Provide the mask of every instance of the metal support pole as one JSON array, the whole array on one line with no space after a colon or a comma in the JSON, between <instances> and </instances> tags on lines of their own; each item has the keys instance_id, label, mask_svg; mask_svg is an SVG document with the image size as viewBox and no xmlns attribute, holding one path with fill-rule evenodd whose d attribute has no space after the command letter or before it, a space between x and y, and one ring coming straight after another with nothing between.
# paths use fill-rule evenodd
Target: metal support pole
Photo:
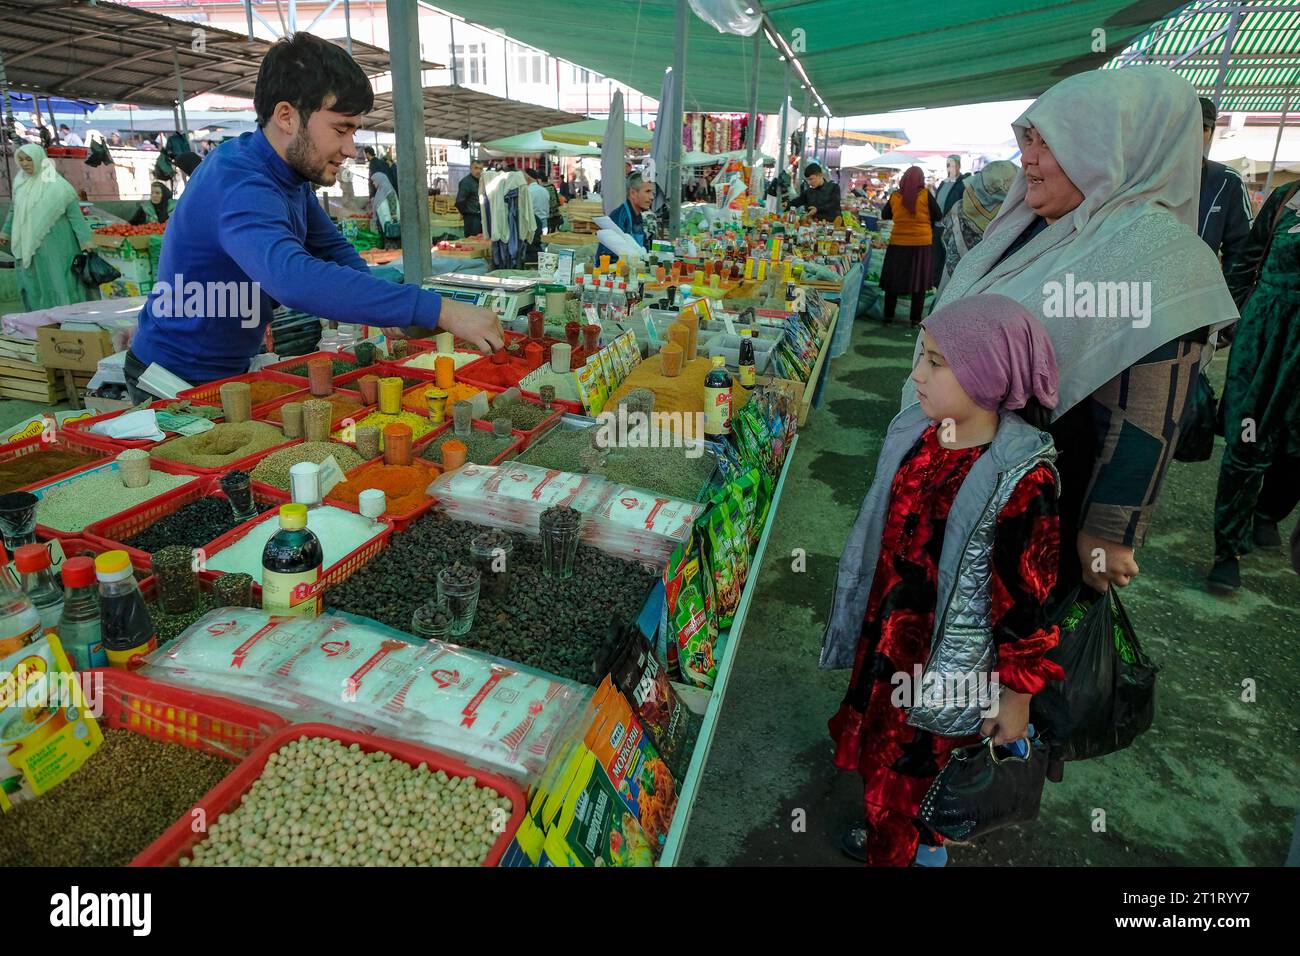
<instances>
[{"instance_id":1,"label":"metal support pole","mask_svg":"<svg viewBox=\"0 0 1300 956\"><path fill-rule=\"evenodd\" d=\"M297 0L288 0L289 16L288 28L290 33L296 33L298 28L297 21Z\"/></svg>"},{"instance_id":2,"label":"metal support pole","mask_svg":"<svg viewBox=\"0 0 1300 956\"><path fill-rule=\"evenodd\" d=\"M387 19L391 51L395 136L400 160L398 168L404 283L419 285L431 272L429 212L427 198L427 158L425 148L425 122L420 70L419 25L419 0L387 0Z\"/></svg>"},{"instance_id":3,"label":"metal support pole","mask_svg":"<svg viewBox=\"0 0 1300 956\"><path fill-rule=\"evenodd\" d=\"M351 27L350 20L350 0L343 0L345 24L346 47L349 56L353 56Z\"/></svg>"},{"instance_id":4,"label":"metal support pole","mask_svg":"<svg viewBox=\"0 0 1300 956\"><path fill-rule=\"evenodd\" d=\"M682 192L681 175L682 147L682 129L684 110L685 71L688 24L691 13L688 8L688 0L677 0L675 25L676 41L674 56L672 106L668 116L669 156L668 198L669 202L669 235L675 237L680 233Z\"/></svg>"},{"instance_id":5,"label":"metal support pole","mask_svg":"<svg viewBox=\"0 0 1300 956\"><path fill-rule=\"evenodd\" d=\"M746 165L752 169L754 164L754 158L758 119L759 69L761 54L761 45L764 32L761 28L755 31L752 45L751 84L750 107L746 141Z\"/></svg>"},{"instance_id":6,"label":"metal support pole","mask_svg":"<svg viewBox=\"0 0 1300 956\"><path fill-rule=\"evenodd\" d=\"M1222 97L1226 81L1226 73L1241 17L1240 3L1234 5L1226 32L1223 50L1220 59L1216 84L1213 100L1216 110Z\"/></svg>"},{"instance_id":7,"label":"metal support pole","mask_svg":"<svg viewBox=\"0 0 1300 956\"><path fill-rule=\"evenodd\" d=\"M782 212L786 203L786 190L781 185L780 181L785 172L788 141L788 119L790 100L790 66L787 60L785 66L785 74L784 95L781 106L780 119L780 132L778 166L776 172L777 198L777 213Z\"/></svg>"},{"instance_id":8,"label":"metal support pole","mask_svg":"<svg viewBox=\"0 0 1300 956\"><path fill-rule=\"evenodd\" d=\"M175 48L173 48L173 56L177 85L177 101L180 115L181 127L179 131L188 139L188 121L185 108L185 95L183 83L183 79L180 68L178 54Z\"/></svg>"},{"instance_id":9,"label":"metal support pole","mask_svg":"<svg viewBox=\"0 0 1300 956\"><path fill-rule=\"evenodd\" d=\"M9 154L9 132L8 121L12 114L3 52L0 50L0 159L3 163L8 195L12 202L13 195L12 171L10 167ZM15 153L19 145L15 143Z\"/></svg>"},{"instance_id":10,"label":"metal support pole","mask_svg":"<svg viewBox=\"0 0 1300 956\"><path fill-rule=\"evenodd\" d=\"M803 118L801 134L799 159L792 182L799 189L802 182L802 171L805 165L809 154L807 133L808 129L808 113L811 106L811 90L805 90L805 96L803 108Z\"/></svg>"},{"instance_id":11,"label":"metal support pole","mask_svg":"<svg viewBox=\"0 0 1300 956\"><path fill-rule=\"evenodd\" d=\"M448 17L450 29L452 68L453 86L458 85L458 79L454 24L456 19Z\"/></svg>"},{"instance_id":12,"label":"metal support pole","mask_svg":"<svg viewBox=\"0 0 1300 956\"><path fill-rule=\"evenodd\" d=\"M561 111L560 72L560 63L558 58L555 58L556 95L556 109Z\"/></svg>"},{"instance_id":13,"label":"metal support pole","mask_svg":"<svg viewBox=\"0 0 1300 956\"><path fill-rule=\"evenodd\" d=\"M509 100L509 78L510 68L508 50L510 44L510 40L503 40L503 73L505 85L505 96Z\"/></svg>"},{"instance_id":14,"label":"metal support pole","mask_svg":"<svg viewBox=\"0 0 1300 956\"><path fill-rule=\"evenodd\" d=\"M253 0L245 0L245 8L247 24L247 34L250 41L254 40L253 12L252 5Z\"/></svg>"},{"instance_id":15,"label":"metal support pole","mask_svg":"<svg viewBox=\"0 0 1300 956\"><path fill-rule=\"evenodd\" d=\"M1287 92L1284 107L1278 129L1275 145L1262 195L1267 199L1270 194L1271 185L1274 174L1277 156L1291 103L1291 93Z\"/></svg>"}]
</instances>

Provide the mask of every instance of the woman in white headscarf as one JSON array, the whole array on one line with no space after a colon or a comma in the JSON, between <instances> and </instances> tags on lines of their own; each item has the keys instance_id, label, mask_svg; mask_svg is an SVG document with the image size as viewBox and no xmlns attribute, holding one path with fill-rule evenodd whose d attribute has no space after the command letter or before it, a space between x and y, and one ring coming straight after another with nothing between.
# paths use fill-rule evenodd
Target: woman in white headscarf
<instances>
[{"instance_id":1,"label":"woman in white headscarf","mask_svg":"<svg viewBox=\"0 0 1300 956\"><path fill-rule=\"evenodd\" d=\"M1066 78L1041 96L1012 125L1022 150L1022 170L981 242L959 262L937 305L986 291L1011 296L1041 318L1049 332L1060 369L1060 397L1051 430L1060 453L1062 550L1059 580L1064 590L1082 581L1098 589L1127 585L1139 570L1133 552L1144 538L1211 330L1235 320L1238 314L1214 256L1196 234L1202 134L1201 110L1193 86L1160 66L1091 71Z\"/></svg>"},{"instance_id":2,"label":"woman in white headscarf","mask_svg":"<svg viewBox=\"0 0 1300 956\"><path fill-rule=\"evenodd\" d=\"M400 217L398 196L387 175L378 171L371 173L371 229L385 239L383 245L387 248L394 239L400 242Z\"/></svg>"},{"instance_id":3,"label":"woman in white headscarf","mask_svg":"<svg viewBox=\"0 0 1300 956\"><path fill-rule=\"evenodd\" d=\"M70 183L59 174L40 146L28 143L17 151L18 172L14 182L14 201L0 231L0 243L7 243L17 263L20 291L25 308L29 311L88 300L87 290L72 272L72 262L78 251L92 248L91 230L80 209L76 192Z\"/></svg>"}]
</instances>

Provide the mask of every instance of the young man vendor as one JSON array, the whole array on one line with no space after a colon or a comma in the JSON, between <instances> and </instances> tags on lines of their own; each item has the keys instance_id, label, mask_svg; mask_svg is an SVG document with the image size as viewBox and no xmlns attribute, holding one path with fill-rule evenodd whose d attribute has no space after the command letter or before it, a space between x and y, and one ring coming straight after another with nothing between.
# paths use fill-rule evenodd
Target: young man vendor
<instances>
[{"instance_id":1,"label":"young man vendor","mask_svg":"<svg viewBox=\"0 0 1300 956\"><path fill-rule=\"evenodd\" d=\"M408 325L450 331L480 350L501 349L504 340L496 315L488 310L443 300L433 292L372 277L365 262L340 233L315 199L313 187L334 185L343 162L356 156L353 138L374 99L367 76L342 48L301 31L277 42L262 62L254 94L259 129L223 143L200 164L170 219L158 269L158 283L141 311L139 326L126 357L125 376L134 401L147 398L136 383L147 367L154 362L193 385L245 373L260 350L273 309L280 304L334 321L382 326L390 337L399 337Z\"/></svg>"}]
</instances>

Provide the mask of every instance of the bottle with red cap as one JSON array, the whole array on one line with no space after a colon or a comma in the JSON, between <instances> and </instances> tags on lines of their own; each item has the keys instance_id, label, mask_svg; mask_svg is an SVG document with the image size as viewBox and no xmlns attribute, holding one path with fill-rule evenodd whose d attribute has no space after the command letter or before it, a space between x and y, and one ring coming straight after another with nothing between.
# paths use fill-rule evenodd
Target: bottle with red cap
<instances>
[{"instance_id":1,"label":"bottle with red cap","mask_svg":"<svg viewBox=\"0 0 1300 956\"><path fill-rule=\"evenodd\" d=\"M108 666L108 659L102 644L102 629L95 562L91 557L75 557L65 560L61 568L65 592L63 612L58 625L58 637L75 671Z\"/></svg>"},{"instance_id":2,"label":"bottle with red cap","mask_svg":"<svg viewBox=\"0 0 1300 956\"><path fill-rule=\"evenodd\" d=\"M55 631L63 610L64 593L52 569L50 554L44 544L34 543L21 546L14 553L15 567L19 575L22 588L40 616L43 632Z\"/></svg>"}]
</instances>

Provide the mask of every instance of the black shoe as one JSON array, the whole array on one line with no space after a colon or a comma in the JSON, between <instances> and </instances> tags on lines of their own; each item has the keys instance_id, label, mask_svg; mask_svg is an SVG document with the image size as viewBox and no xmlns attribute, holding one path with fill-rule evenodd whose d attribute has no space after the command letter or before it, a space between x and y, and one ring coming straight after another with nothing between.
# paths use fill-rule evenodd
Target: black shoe
<instances>
[{"instance_id":1,"label":"black shoe","mask_svg":"<svg viewBox=\"0 0 1300 956\"><path fill-rule=\"evenodd\" d=\"M858 862L867 863L866 838L867 832L865 827L854 827L845 832L841 839L841 849L843 853Z\"/></svg>"},{"instance_id":2,"label":"black shoe","mask_svg":"<svg viewBox=\"0 0 1300 956\"><path fill-rule=\"evenodd\" d=\"M1235 592L1241 585L1239 562L1236 557L1217 560L1207 578L1206 582L1210 590L1219 593L1229 594Z\"/></svg>"},{"instance_id":3,"label":"black shoe","mask_svg":"<svg viewBox=\"0 0 1300 956\"><path fill-rule=\"evenodd\" d=\"M888 316L883 319L883 325L888 326L892 326L894 321L894 317Z\"/></svg>"},{"instance_id":4,"label":"black shoe","mask_svg":"<svg viewBox=\"0 0 1300 956\"><path fill-rule=\"evenodd\" d=\"M1256 547L1264 549L1277 549L1282 547L1282 540L1276 523L1256 515L1254 521L1253 540Z\"/></svg>"}]
</instances>

